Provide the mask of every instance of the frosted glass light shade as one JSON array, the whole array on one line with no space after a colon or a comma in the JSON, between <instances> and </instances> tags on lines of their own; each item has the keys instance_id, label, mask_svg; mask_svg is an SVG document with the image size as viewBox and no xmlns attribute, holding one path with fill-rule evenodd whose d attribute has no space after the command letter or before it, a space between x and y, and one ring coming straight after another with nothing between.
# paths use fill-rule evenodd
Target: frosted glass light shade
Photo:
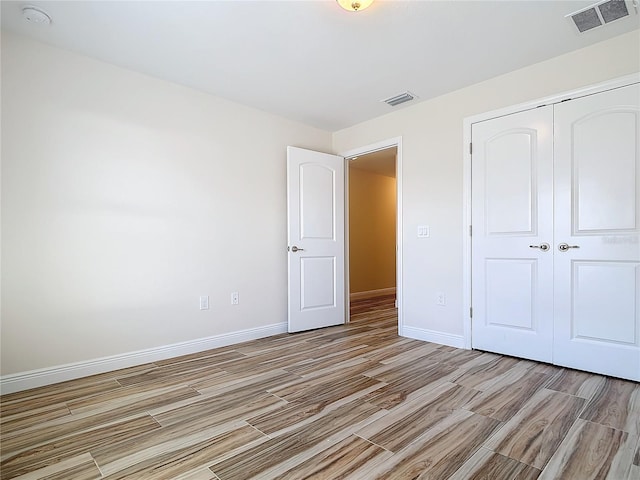
<instances>
[{"instance_id":1,"label":"frosted glass light shade","mask_svg":"<svg viewBox=\"0 0 640 480\"><path fill-rule=\"evenodd\" d=\"M373 3L373 0L337 0L337 3L344 9L348 11L352 11L354 12L366 9L368 7Z\"/></svg>"}]
</instances>

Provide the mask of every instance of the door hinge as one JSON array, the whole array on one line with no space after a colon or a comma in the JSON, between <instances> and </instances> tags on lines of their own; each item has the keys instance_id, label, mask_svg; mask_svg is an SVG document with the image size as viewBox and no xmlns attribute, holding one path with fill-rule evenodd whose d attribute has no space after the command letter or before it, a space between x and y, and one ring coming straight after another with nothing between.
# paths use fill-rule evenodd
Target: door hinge
<instances>
[{"instance_id":1,"label":"door hinge","mask_svg":"<svg viewBox=\"0 0 640 480\"><path fill-rule=\"evenodd\" d=\"M469 146L469 153L472 154L472 144L470 141Z\"/></svg>"},{"instance_id":2,"label":"door hinge","mask_svg":"<svg viewBox=\"0 0 640 480\"><path fill-rule=\"evenodd\" d=\"M473 316L473 310L471 306L470 308L470 318L474 317Z\"/></svg>"},{"instance_id":3,"label":"door hinge","mask_svg":"<svg viewBox=\"0 0 640 480\"><path fill-rule=\"evenodd\" d=\"M469 225L469 236L472 236L472 225Z\"/></svg>"}]
</instances>

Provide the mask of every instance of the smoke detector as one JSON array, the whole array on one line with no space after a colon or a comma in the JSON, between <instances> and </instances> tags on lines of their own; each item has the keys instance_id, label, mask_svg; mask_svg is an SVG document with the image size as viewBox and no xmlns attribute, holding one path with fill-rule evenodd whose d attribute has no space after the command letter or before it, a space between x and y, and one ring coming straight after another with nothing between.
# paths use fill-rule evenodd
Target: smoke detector
<instances>
[{"instance_id":1,"label":"smoke detector","mask_svg":"<svg viewBox=\"0 0 640 480\"><path fill-rule=\"evenodd\" d=\"M637 0L604 0L575 12L565 16L571 19L580 33L584 32L627 16L633 11L638 14L638 5Z\"/></svg>"},{"instance_id":2,"label":"smoke detector","mask_svg":"<svg viewBox=\"0 0 640 480\"><path fill-rule=\"evenodd\" d=\"M24 6L22 9L22 15L25 20L31 23L43 25L49 25L51 22L51 18L46 12L39 8L34 6Z\"/></svg>"}]
</instances>

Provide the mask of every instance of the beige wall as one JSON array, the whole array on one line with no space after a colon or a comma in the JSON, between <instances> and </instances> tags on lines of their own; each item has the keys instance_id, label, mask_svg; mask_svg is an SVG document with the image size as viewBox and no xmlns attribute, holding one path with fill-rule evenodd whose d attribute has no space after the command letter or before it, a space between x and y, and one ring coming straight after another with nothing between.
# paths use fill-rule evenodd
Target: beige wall
<instances>
[{"instance_id":1,"label":"beige wall","mask_svg":"<svg viewBox=\"0 0 640 480\"><path fill-rule=\"evenodd\" d=\"M2 44L2 375L87 360L287 322L286 190L286 145L326 151L331 149L331 134L326 132L3 32ZM199 311L199 295L210 295L210 310ZM240 292L240 306L230 305L230 292Z\"/></svg>"},{"instance_id":2,"label":"beige wall","mask_svg":"<svg viewBox=\"0 0 640 480\"><path fill-rule=\"evenodd\" d=\"M349 168L349 248L350 292L354 293L395 287L396 203L396 179L357 168Z\"/></svg>"},{"instance_id":3,"label":"beige wall","mask_svg":"<svg viewBox=\"0 0 640 480\"><path fill-rule=\"evenodd\" d=\"M404 325L444 341L460 341L463 333L463 160L463 119L468 116L534 99L640 71L640 33L637 31L489 80L334 133L333 138L334 151L341 152L400 136L402 140L403 256L402 301ZM429 225L431 237L425 239L416 238L417 225ZM447 303L445 307L436 305L436 292L445 292Z\"/></svg>"}]
</instances>

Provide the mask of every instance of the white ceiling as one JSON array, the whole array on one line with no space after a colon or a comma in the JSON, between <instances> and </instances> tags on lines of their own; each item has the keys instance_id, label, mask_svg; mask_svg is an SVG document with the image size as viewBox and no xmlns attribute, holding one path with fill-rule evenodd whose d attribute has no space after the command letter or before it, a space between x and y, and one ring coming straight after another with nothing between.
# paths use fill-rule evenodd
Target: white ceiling
<instances>
[{"instance_id":1,"label":"white ceiling","mask_svg":"<svg viewBox=\"0 0 640 480\"><path fill-rule=\"evenodd\" d=\"M395 108L399 109L472 84L639 28L640 18L634 11L630 16L582 34L563 16L595 2L589 0L433 1L376 1L369 9L356 13L344 12L333 0L269 1L5 1L1 4L2 28L123 67L135 70L331 131L335 131L392 111L381 99L409 90L421 98ZM49 13L53 20L50 26L32 25L21 18L21 9L24 4L37 5Z\"/></svg>"}]
</instances>

